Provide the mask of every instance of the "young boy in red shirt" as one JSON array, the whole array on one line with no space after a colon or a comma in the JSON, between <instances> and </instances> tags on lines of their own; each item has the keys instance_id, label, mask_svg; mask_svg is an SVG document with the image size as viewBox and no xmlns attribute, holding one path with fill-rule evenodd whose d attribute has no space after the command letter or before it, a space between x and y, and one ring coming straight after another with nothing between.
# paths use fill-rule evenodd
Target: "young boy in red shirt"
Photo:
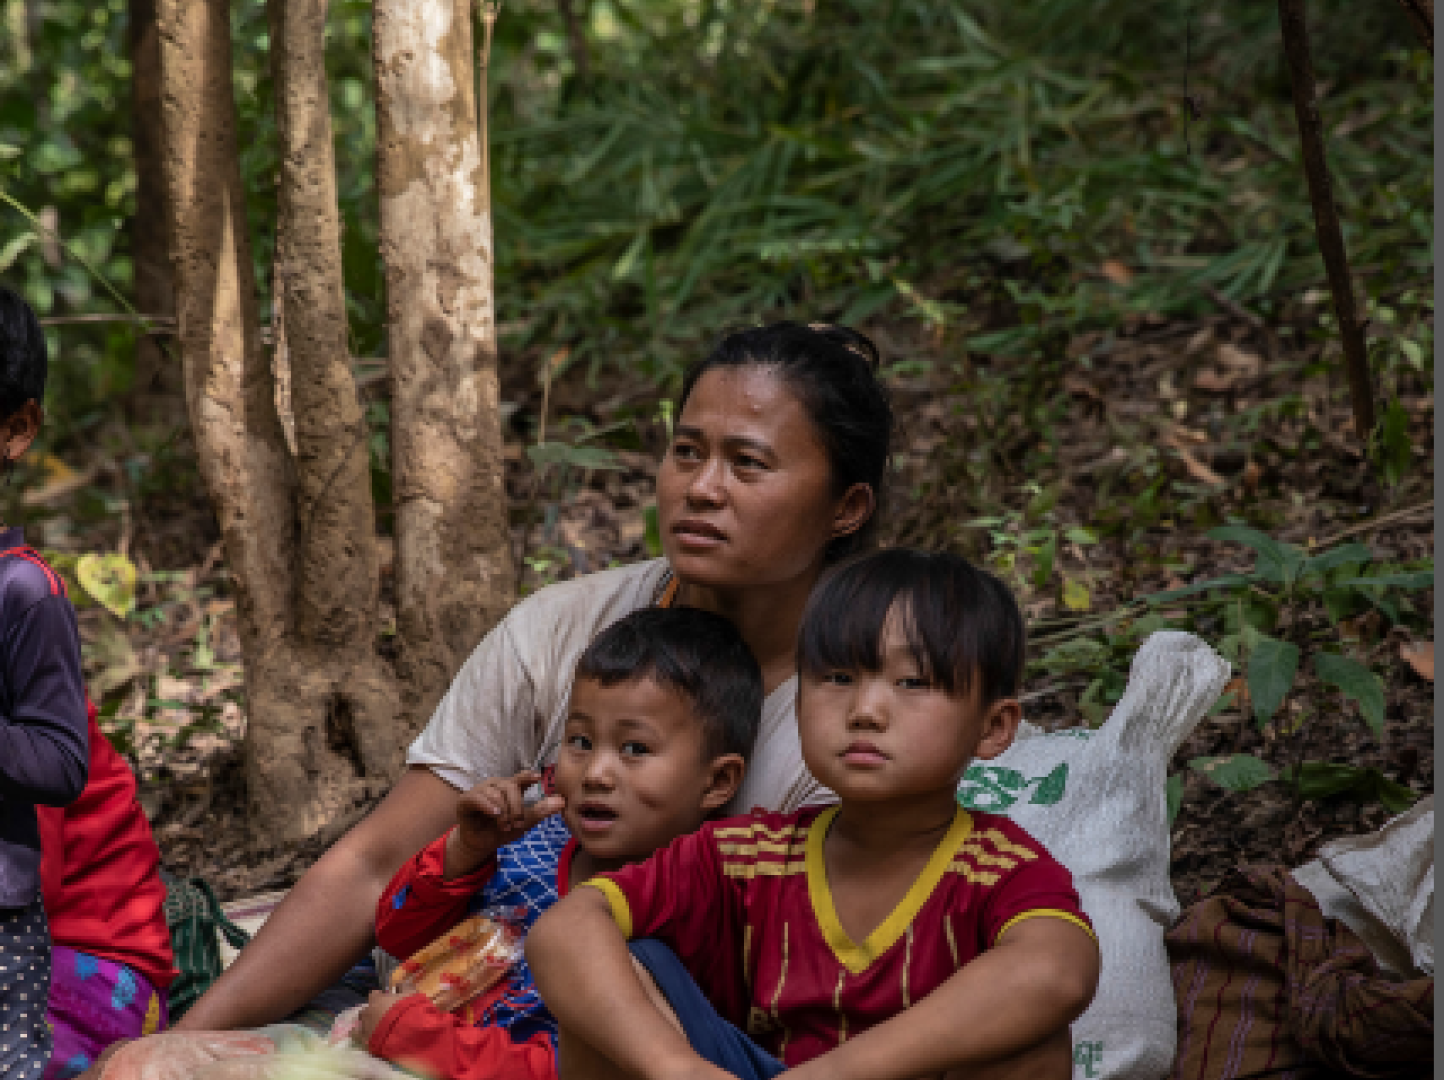
<instances>
[{"instance_id":1,"label":"young boy in red shirt","mask_svg":"<svg viewBox=\"0 0 1444 1080\"><path fill-rule=\"evenodd\" d=\"M522 793L542 777L533 771L485 781L462 797L457 828L430 845L399 871L377 905L377 941L393 956L407 958L473 913L489 908L521 908L523 930L578 882L640 859L701 824L736 793L760 723L764 687L759 667L733 624L717 615L692 609L653 608L635 612L600 633L578 662L561 749L544 798L528 808ZM374 992L360 1019L359 1033L370 1053L427 1076L451 1080L552 1080L556 1075L556 1025L521 961L498 986L456 1014L440 1012L425 996Z\"/></svg>"},{"instance_id":2,"label":"young boy in red shirt","mask_svg":"<svg viewBox=\"0 0 1444 1080\"><path fill-rule=\"evenodd\" d=\"M706 1078L792 1076L833 1080L949 1077L1066 1080L1072 1070L1067 1026L1091 1001L1100 965L1096 942L1066 870L1021 829L1004 818L960 808L954 794L971 759L996 757L1012 742L1022 710L1014 696L1024 660L1024 629L1016 604L999 581L955 556L896 550L868 556L836 569L814 592L800 632L798 717L802 753L813 775L840 797L838 806L712 822L641 863L596 877L539 920L526 944L537 985L561 1025L562 1077Z\"/></svg>"}]
</instances>

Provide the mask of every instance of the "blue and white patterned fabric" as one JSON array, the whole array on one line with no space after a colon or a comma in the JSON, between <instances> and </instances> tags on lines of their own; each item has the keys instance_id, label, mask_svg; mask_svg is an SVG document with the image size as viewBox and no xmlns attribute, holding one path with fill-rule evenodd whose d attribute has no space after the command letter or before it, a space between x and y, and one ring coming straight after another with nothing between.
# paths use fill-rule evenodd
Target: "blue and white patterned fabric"
<instances>
[{"instance_id":1,"label":"blue and white patterned fabric","mask_svg":"<svg viewBox=\"0 0 1444 1080\"><path fill-rule=\"evenodd\" d=\"M520 838L497 851L497 871L467 906L471 915L496 908L509 915L514 910L524 931L529 932L536 919L560 899L557 883L560 858L572 836L559 814L551 816ZM557 1023L538 995L529 967L523 957L510 969L504 991L485 1008L475 1023L479 1027L499 1027L507 1029L514 1042L523 1042L537 1034L545 1034L556 1048ZM405 893L397 896L404 907Z\"/></svg>"}]
</instances>

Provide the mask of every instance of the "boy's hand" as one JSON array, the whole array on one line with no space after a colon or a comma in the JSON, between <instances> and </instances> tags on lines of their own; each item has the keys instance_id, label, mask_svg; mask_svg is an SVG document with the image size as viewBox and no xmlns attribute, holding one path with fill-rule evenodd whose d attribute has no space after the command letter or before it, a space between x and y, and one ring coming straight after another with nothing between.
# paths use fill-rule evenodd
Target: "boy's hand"
<instances>
[{"instance_id":1,"label":"boy's hand","mask_svg":"<svg viewBox=\"0 0 1444 1080\"><path fill-rule=\"evenodd\" d=\"M523 793L542 778L535 770L524 770L509 778L493 778L484 781L464 794L458 802L458 827L446 838L443 877L448 880L471 873L492 857L500 846L517 839L545 818L560 811L566 800L554 795L545 797L529 808L523 804Z\"/></svg>"},{"instance_id":2,"label":"boy's hand","mask_svg":"<svg viewBox=\"0 0 1444 1080\"><path fill-rule=\"evenodd\" d=\"M407 996L393 991L375 990L369 996L368 1001L359 1016L353 1038L362 1047L368 1046L372 1035L389 1011Z\"/></svg>"}]
</instances>

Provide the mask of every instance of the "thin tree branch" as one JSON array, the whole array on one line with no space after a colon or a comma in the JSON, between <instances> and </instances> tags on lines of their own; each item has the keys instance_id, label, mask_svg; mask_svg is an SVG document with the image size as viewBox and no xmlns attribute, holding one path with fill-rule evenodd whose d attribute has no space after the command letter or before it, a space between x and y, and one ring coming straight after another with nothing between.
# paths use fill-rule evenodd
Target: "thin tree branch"
<instances>
[{"instance_id":1,"label":"thin tree branch","mask_svg":"<svg viewBox=\"0 0 1444 1080\"><path fill-rule=\"evenodd\" d=\"M1434 52L1434 21L1433 0L1399 0L1421 42L1432 56Z\"/></svg>"},{"instance_id":2,"label":"thin tree branch","mask_svg":"<svg viewBox=\"0 0 1444 1080\"><path fill-rule=\"evenodd\" d=\"M1335 305L1358 438L1367 446L1375 425L1375 409L1363 324L1358 314L1338 212L1334 201L1317 102L1317 96L1303 0L1278 0L1283 41L1290 72L1293 97L1319 245Z\"/></svg>"}]
</instances>

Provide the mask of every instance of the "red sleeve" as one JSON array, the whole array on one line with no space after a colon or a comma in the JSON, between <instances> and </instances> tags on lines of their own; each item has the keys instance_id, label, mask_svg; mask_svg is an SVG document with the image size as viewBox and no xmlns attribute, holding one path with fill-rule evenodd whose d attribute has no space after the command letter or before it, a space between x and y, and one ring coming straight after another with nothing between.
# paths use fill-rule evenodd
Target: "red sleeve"
<instances>
[{"instance_id":1,"label":"red sleeve","mask_svg":"<svg viewBox=\"0 0 1444 1080\"><path fill-rule=\"evenodd\" d=\"M494 857L470 874L447 881L442 879L446 835L424 847L420 853L401 867L378 902L376 913L376 939L381 948L397 959L405 960L463 920L469 900L490 880L497 866Z\"/></svg>"},{"instance_id":2,"label":"red sleeve","mask_svg":"<svg viewBox=\"0 0 1444 1080\"><path fill-rule=\"evenodd\" d=\"M653 937L664 941L680 954L699 948L726 949L730 944L717 938L718 929L725 922L726 892L719 853L710 825L696 833L678 837L648 859L590 879L586 884L604 892L614 919L627 939Z\"/></svg>"},{"instance_id":3,"label":"red sleeve","mask_svg":"<svg viewBox=\"0 0 1444 1080\"><path fill-rule=\"evenodd\" d=\"M993 946L1008 929L1024 920L1037 917L1059 918L1079 926L1096 939L1091 922L1083 910L1069 871L1031 838L1020 836L1026 842L1013 850L1030 850L1033 857L1024 861L991 890L982 913L982 937L987 948Z\"/></svg>"},{"instance_id":4,"label":"red sleeve","mask_svg":"<svg viewBox=\"0 0 1444 1080\"><path fill-rule=\"evenodd\" d=\"M736 1024L746 1021L747 988L742 966L742 950L745 922L745 879L726 875L715 830L719 825L737 826L737 818L727 822L708 823L699 832L679 837L644 861L592 878L584 884L596 888L606 896L614 920L628 939L653 937L670 946L720 1013Z\"/></svg>"},{"instance_id":5,"label":"red sleeve","mask_svg":"<svg viewBox=\"0 0 1444 1080\"><path fill-rule=\"evenodd\" d=\"M464 1024L459 1018L436 1008L424 995L416 994L404 999L387 1012L367 1043L367 1049L376 1056L424 1076L434 1076L450 1080L557 1080L555 1053L549 1039L540 1033L523 1042L513 1042L505 1029L494 1027L477 1027Z\"/></svg>"}]
</instances>

